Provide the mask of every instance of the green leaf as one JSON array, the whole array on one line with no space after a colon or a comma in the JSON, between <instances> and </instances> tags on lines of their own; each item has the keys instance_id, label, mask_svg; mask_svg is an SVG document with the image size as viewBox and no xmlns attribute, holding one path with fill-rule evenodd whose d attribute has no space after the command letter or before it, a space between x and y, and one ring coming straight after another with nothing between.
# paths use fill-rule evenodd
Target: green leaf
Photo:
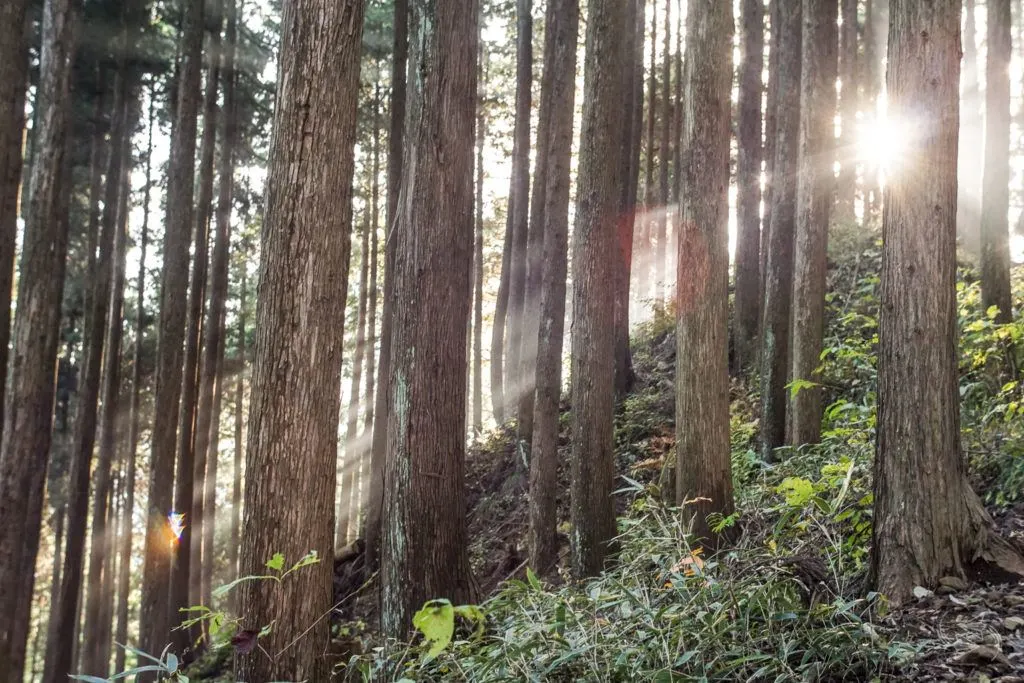
<instances>
[{"instance_id":1,"label":"green leaf","mask_svg":"<svg viewBox=\"0 0 1024 683\"><path fill-rule=\"evenodd\" d=\"M795 397L801 390L813 388L819 386L817 383L803 379L796 379L785 386L790 392L790 398Z\"/></svg>"},{"instance_id":2,"label":"green leaf","mask_svg":"<svg viewBox=\"0 0 1024 683\"><path fill-rule=\"evenodd\" d=\"M314 565L320 562L317 550L312 550L297 562L282 575L282 577L307 566Z\"/></svg>"},{"instance_id":3,"label":"green leaf","mask_svg":"<svg viewBox=\"0 0 1024 683\"><path fill-rule=\"evenodd\" d=\"M73 680L84 681L88 683L108 683L108 679L87 675L69 675L69 678Z\"/></svg>"},{"instance_id":4,"label":"green leaf","mask_svg":"<svg viewBox=\"0 0 1024 683\"><path fill-rule=\"evenodd\" d=\"M535 590L540 591L542 587L537 577L530 567L526 567L526 572L527 580L530 586Z\"/></svg>"},{"instance_id":5,"label":"green leaf","mask_svg":"<svg viewBox=\"0 0 1024 683\"><path fill-rule=\"evenodd\" d=\"M480 606L473 604L467 604L454 607L454 614L475 624L474 636L477 637L483 634L486 621L485 613Z\"/></svg>"},{"instance_id":6,"label":"green leaf","mask_svg":"<svg viewBox=\"0 0 1024 683\"><path fill-rule=\"evenodd\" d=\"M265 566L270 569L277 571L282 571L284 564L284 558L283 554L279 553L275 553L271 559L267 561Z\"/></svg>"},{"instance_id":7,"label":"green leaf","mask_svg":"<svg viewBox=\"0 0 1024 683\"><path fill-rule=\"evenodd\" d=\"M803 508L815 493L812 482L806 479L798 477L786 477L776 489L776 492L784 495L788 506L795 508Z\"/></svg>"},{"instance_id":8,"label":"green leaf","mask_svg":"<svg viewBox=\"0 0 1024 683\"><path fill-rule=\"evenodd\" d=\"M174 673L177 671L179 662L177 656L173 653L168 653L166 657L166 666L168 673Z\"/></svg>"},{"instance_id":9,"label":"green leaf","mask_svg":"<svg viewBox=\"0 0 1024 683\"><path fill-rule=\"evenodd\" d=\"M240 584L248 581L263 580L272 580L279 581L278 577L266 575L251 575L238 578L227 584L223 585L212 591L212 597L216 598L220 598L224 596Z\"/></svg>"},{"instance_id":10,"label":"green leaf","mask_svg":"<svg viewBox=\"0 0 1024 683\"><path fill-rule=\"evenodd\" d=\"M162 665L146 665L126 670L115 675L106 680L112 681L129 678L140 673L151 672L167 673L167 669Z\"/></svg>"},{"instance_id":11,"label":"green leaf","mask_svg":"<svg viewBox=\"0 0 1024 683\"><path fill-rule=\"evenodd\" d=\"M422 633L429 646L426 656L428 661L440 654L451 641L454 631L454 609L449 600L440 599L426 602L422 609L413 616L413 626Z\"/></svg>"}]
</instances>

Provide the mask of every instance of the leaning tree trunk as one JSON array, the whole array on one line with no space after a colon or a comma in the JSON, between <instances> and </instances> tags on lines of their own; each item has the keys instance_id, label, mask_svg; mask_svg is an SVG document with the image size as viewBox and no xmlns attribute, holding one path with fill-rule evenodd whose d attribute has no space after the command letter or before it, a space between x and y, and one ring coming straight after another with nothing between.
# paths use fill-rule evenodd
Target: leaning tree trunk
<instances>
[{"instance_id":1,"label":"leaning tree trunk","mask_svg":"<svg viewBox=\"0 0 1024 683\"><path fill-rule=\"evenodd\" d=\"M761 233L760 205L761 201L762 125L761 113L762 91L762 75L764 64L764 4L762 0L743 0L741 7L741 23L740 46L742 50L738 76L736 201L737 227L735 258L734 348L733 368L738 374L756 361L756 344L761 306L761 271L760 267Z\"/></svg>"},{"instance_id":2,"label":"leaning tree trunk","mask_svg":"<svg viewBox=\"0 0 1024 683\"><path fill-rule=\"evenodd\" d=\"M478 6L476 0L449 1L413 0L411 17L412 33L419 38L411 44L410 72L434 74L434 79L412 79L408 87L409 105L402 205L396 220L397 247L393 341L394 354L388 385L393 412L388 431L386 494L384 512L386 531L382 545L382 629L391 637L406 637L414 613L427 599L446 598L457 604L474 598L467 549L463 472L465 447L466 345L473 244L473 146L477 80L476 67Z\"/></svg>"},{"instance_id":3,"label":"leaning tree trunk","mask_svg":"<svg viewBox=\"0 0 1024 683\"><path fill-rule=\"evenodd\" d=\"M1012 307L1010 279L1009 230L1008 222L1010 166L1009 154L1010 140L1010 84L1009 67L1011 59L1011 0L987 0L987 27L985 148L981 224L981 277L982 305L986 311L994 305L998 310L996 322L1005 323L1012 319Z\"/></svg>"},{"instance_id":4,"label":"leaning tree trunk","mask_svg":"<svg viewBox=\"0 0 1024 683\"><path fill-rule=\"evenodd\" d=\"M820 438L823 409L823 395L819 370L824 331L828 234L835 187L833 166L835 146L834 125L836 110L837 46L837 0L804 0L803 67L801 78L801 113L798 164L797 211L794 266L792 325L791 381L811 383L795 389L789 408L789 442L794 445L816 443Z\"/></svg>"},{"instance_id":5,"label":"leaning tree trunk","mask_svg":"<svg viewBox=\"0 0 1024 683\"><path fill-rule=\"evenodd\" d=\"M890 115L900 120L918 122L921 134L910 139L898 173L888 183L884 217L879 358L879 392L872 569L876 586L896 603L911 599L916 586L935 587L943 576L962 576L975 563L988 563L1024 575L1024 560L996 531L978 496L970 489L960 442L956 296L956 210L960 1L893 0L888 86Z\"/></svg>"},{"instance_id":6,"label":"leaning tree trunk","mask_svg":"<svg viewBox=\"0 0 1024 683\"><path fill-rule=\"evenodd\" d=\"M785 437L787 397L786 388L789 366L790 318L794 261L794 242L799 140L800 98L790 94L799 91L801 78L801 5L796 2L779 2L779 51L777 77L776 125L774 139L774 160L772 172L772 198L768 239L762 328L761 373L761 456L769 463L774 457L773 450L783 445Z\"/></svg>"},{"instance_id":7,"label":"leaning tree trunk","mask_svg":"<svg viewBox=\"0 0 1024 683\"><path fill-rule=\"evenodd\" d=\"M22 172L22 137L25 123L24 106L27 81L28 60L26 16L27 0L11 0L0 5L0 429L3 424L4 396L6 385L8 351L10 339L10 299L13 282L18 209L18 196Z\"/></svg>"},{"instance_id":8,"label":"leaning tree trunk","mask_svg":"<svg viewBox=\"0 0 1024 683\"><path fill-rule=\"evenodd\" d=\"M237 659L240 680L327 680L331 664L323 654L330 641L330 619L324 619L332 604L334 501L341 386L341 353L348 280L352 186L356 131L363 2L356 0L325 3L319 0L293 0L283 4L280 61L273 140L270 155L257 314L257 330L245 480L261 484L246 487L241 569L243 575L266 573L266 561L279 552L290 566L312 550L322 560L281 582L251 582L242 586L240 597L241 628L257 631L273 622L273 633L260 639L260 647Z\"/></svg>"},{"instance_id":9,"label":"leaning tree trunk","mask_svg":"<svg viewBox=\"0 0 1024 683\"><path fill-rule=\"evenodd\" d=\"M396 239L395 229L403 161L402 157L406 103L406 69L408 50L408 0L394 0L394 28L391 81L392 85L388 142L387 175L387 199L385 243L384 285L381 324L381 344L378 368L378 381L381 386L376 390L372 442L370 485L365 527L363 534L366 544L365 566L368 572L376 571L379 565L384 489L385 456L389 415L389 393L385 388L390 376ZM495 312L495 326L500 318Z\"/></svg>"},{"instance_id":10,"label":"leaning tree trunk","mask_svg":"<svg viewBox=\"0 0 1024 683\"><path fill-rule=\"evenodd\" d=\"M708 514L730 515L734 508L730 454L728 348L728 197L730 142L733 18L732 4L719 2L690 2L687 25L701 28L692 32L686 44L686 94L683 135L682 201L676 293L677 324L676 421L676 504L697 500L684 514L693 514L692 526L695 537L715 543L708 521Z\"/></svg>"},{"instance_id":11,"label":"leaning tree trunk","mask_svg":"<svg viewBox=\"0 0 1024 683\"><path fill-rule=\"evenodd\" d=\"M171 622L168 599L171 573L171 554L168 550L169 534L168 516L171 512L178 422L183 376L183 347L187 314L186 308L189 286L189 258L193 218L194 164L201 81L204 3L200 0L183 1L181 52L174 125L172 131L167 176L167 192L154 401L154 417L151 439L152 443L140 618L140 650L148 652L162 652L170 634Z\"/></svg>"},{"instance_id":12,"label":"leaning tree trunk","mask_svg":"<svg viewBox=\"0 0 1024 683\"><path fill-rule=\"evenodd\" d=\"M613 280L621 169L616 152L623 121L622 69L607 68L607 64L621 64L624 54L625 6L618 0L588 0L584 97L579 162L576 219L572 245L573 321L571 348L571 405L571 474L570 478L572 538L571 549L571 568L576 577L593 576L601 571L616 530L612 492L614 476L613 432L614 394L614 370L613 308L608 305Z\"/></svg>"},{"instance_id":13,"label":"leaning tree trunk","mask_svg":"<svg viewBox=\"0 0 1024 683\"><path fill-rule=\"evenodd\" d=\"M529 481L529 565L542 574L552 571L557 561L557 475L562 377L562 349L564 334L568 237L568 213L576 63L576 49L579 19L578 0L558 0L548 4L545 41L551 43L550 60L546 60L544 83L550 91L542 100L548 108L540 114L547 117L546 176L535 178L535 183L544 183L544 257L542 269L536 388Z\"/></svg>"}]
</instances>

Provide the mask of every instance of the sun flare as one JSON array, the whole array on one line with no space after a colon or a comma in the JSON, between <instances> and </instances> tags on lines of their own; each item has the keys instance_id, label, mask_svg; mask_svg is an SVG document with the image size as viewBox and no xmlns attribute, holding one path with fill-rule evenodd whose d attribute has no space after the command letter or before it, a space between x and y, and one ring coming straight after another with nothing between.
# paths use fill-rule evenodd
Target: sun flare
<instances>
[{"instance_id":1,"label":"sun flare","mask_svg":"<svg viewBox=\"0 0 1024 683\"><path fill-rule=\"evenodd\" d=\"M889 119L883 115L867 121L862 121L858 127L857 144L857 152L861 161L870 167L877 168L887 175L895 171L907 150L909 137L912 132L906 122Z\"/></svg>"}]
</instances>

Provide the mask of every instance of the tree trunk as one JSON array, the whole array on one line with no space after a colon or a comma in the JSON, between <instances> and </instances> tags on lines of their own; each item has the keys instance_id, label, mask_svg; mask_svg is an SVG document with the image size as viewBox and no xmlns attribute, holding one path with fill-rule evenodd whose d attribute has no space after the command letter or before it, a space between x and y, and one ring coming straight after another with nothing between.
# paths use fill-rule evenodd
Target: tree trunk
<instances>
[{"instance_id":1,"label":"tree trunk","mask_svg":"<svg viewBox=\"0 0 1024 683\"><path fill-rule=\"evenodd\" d=\"M475 219L476 229L474 255L475 260L474 269L473 359L472 372L473 377L472 392L473 418L472 417L473 436L480 436L483 426L482 367L483 287L484 272L483 259L484 223L483 218L484 150L487 131L487 119L485 113L485 93L482 85L478 93L476 137L476 214ZM479 49L483 84L487 83L487 55L481 44Z\"/></svg>"},{"instance_id":2,"label":"tree trunk","mask_svg":"<svg viewBox=\"0 0 1024 683\"><path fill-rule=\"evenodd\" d=\"M614 473L613 436L614 393L613 380L614 346L612 308L607 305L613 276L620 173L616 151L623 118L622 69L607 69L606 64L619 64L624 56L625 6L617 0L589 0L586 29L586 53L583 113L579 159L579 187L572 248L573 318L571 362L572 391L571 442L571 542L572 570L577 577L592 576L600 572L616 531L612 492Z\"/></svg>"},{"instance_id":3,"label":"tree trunk","mask_svg":"<svg viewBox=\"0 0 1024 683\"><path fill-rule=\"evenodd\" d=\"M662 100L661 104L662 116L659 129L659 205L660 209L657 213L656 226L658 243L657 268L662 275L660 279L662 295L660 301L667 302L670 279L668 265L670 248L668 236L669 224L669 165L671 157L670 136L670 128L673 117L673 103L671 97L671 0L664 0L663 46L662 65ZM657 14L657 5L655 1L653 9Z\"/></svg>"},{"instance_id":4,"label":"tree trunk","mask_svg":"<svg viewBox=\"0 0 1024 683\"><path fill-rule=\"evenodd\" d=\"M837 22L838 6L836 0L804 0L803 65L801 84L800 138L798 160L797 212L793 280L791 376L792 381L811 382L813 386L798 387L789 406L789 442L795 446L820 441L823 395L818 368L823 345L827 260L827 243L835 186L833 165L835 148L834 123L836 112L837 44Z\"/></svg>"},{"instance_id":5,"label":"tree trunk","mask_svg":"<svg viewBox=\"0 0 1024 683\"><path fill-rule=\"evenodd\" d=\"M360 462L362 486L360 513L365 520L365 505L368 499L370 446L374 416L374 407L376 384L376 365L378 289L378 232L380 223L379 190L381 133L380 105L382 104L379 79L374 86L373 111L372 115L373 127L372 156L370 252L368 306L366 370L364 428L364 440Z\"/></svg>"},{"instance_id":6,"label":"tree trunk","mask_svg":"<svg viewBox=\"0 0 1024 683\"><path fill-rule=\"evenodd\" d=\"M204 3L200 0L187 0L182 6L181 61L167 175L167 193L154 402L154 419L151 438L152 445L140 619L140 649L147 652L162 652L170 632L172 616L168 599L171 573L172 544L181 545L171 532L168 516L171 512L179 410L182 396L183 352L189 272L189 257L193 219L194 163L201 80Z\"/></svg>"},{"instance_id":7,"label":"tree trunk","mask_svg":"<svg viewBox=\"0 0 1024 683\"><path fill-rule=\"evenodd\" d=\"M195 533L192 560L199 573L198 602L207 606L211 604L216 498L216 479L219 453L220 417L223 378L224 338L231 229L231 217L233 193L234 152L237 136L237 106L235 100L235 80L234 63L237 37L236 0L227 0L225 15L227 20L224 47L220 55L220 68L223 85L223 109L219 120L221 142L218 173L219 181L215 216L216 224L208 307L208 323L205 329L205 346L200 378L200 389L196 425L196 473L201 474L196 483L203 482L203 490L195 492L195 498L202 497L201 504L193 505L193 529ZM200 458L205 461L205 474L200 469Z\"/></svg>"},{"instance_id":8,"label":"tree trunk","mask_svg":"<svg viewBox=\"0 0 1024 683\"><path fill-rule=\"evenodd\" d=\"M658 103L656 51L657 41L657 0L652 0L652 6L650 30L650 46L647 117L646 165L645 169L643 229L647 239L650 277L649 288L649 297L660 303L664 298L664 273L658 269L659 259L658 255L663 245L655 242L656 237L653 233L651 208L654 200L654 170L657 156L655 137Z\"/></svg>"},{"instance_id":9,"label":"tree trunk","mask_svg":"<svg viewBox=\"0 0 1024 683\"><path fill-rule=\"evenodd\" d=\"M713 512L727 517L734 509L730 458L728 348L728 202L732 73L733 11L730 3L696 2L688 4L688 26L694 27L686 44L686 96L684 117L681 224L677 278L676 465L676 503L682 505L694 498L692 527L696 538L715 543L707 518Z\"/></svg>"},{"instance_id":10,"label":"tree trunk","mask_svg":"<svg viewBox=\"0 0 1024 683\"><path fill-rule=\"evenodd\" d=\"M10 300L13 282L18 209L18 196L21 183L23 134L25 126L25 94L27 82L28 56L26 14L27 0L11 0L0 5L0 429L3 425L4 395L6 384L8 351L10 339Z\"/></svg>"},{"instance_id":11,"label":"tree trunk","mask_svg":"<svg viewBox=\"0 0 1024 683\"><path fill-rule=\"evenodd\" d=\"M120 557L122 569L118 583L118 623L115 642L128 645L128 624L129 618L130 576L133 530L132 526L135 496L136 462L141 424L140 413L143 353L143 340L145 329L145 300L146 258L149 236L149 212L152 175L153 130L155 123L154 88L151 82L148 95L149 102L147 148L145 159L145 183L142 206L143 217L139 244L140 252L136 286L136 317L134 335L135 346L132 365L132 391L129 412L129 426L128 449L126 456L124 513L122 519ZM115 672L123 671L125 667L125 649L118 646L115 657Z\"/></svg>"},{"instance_id":12,"label":"tree trunk","mask_svg":"<svg viewBox=\"0 0 1024 683\"><path fill-rule=\"evenodd\" d=\"M241 538L242 480L244 449L243 432L246 359L246 339L247 271L246 254L243 247L240 271L240 295L239 300L237 361L239 369L235 382L234 429L234 451L231 502L232 500L231 539L228 555L228 568L232 576L239 576L239 555ZM233 605L237 599L237 593L232 599Z\"/></svg>"},{"instance_id":13,"label":"tree trunk","mask_svg":"<svg viewBox=\"0 0 1024 683\"><path fill-rule=\"evenodd\" d=\"M214 0L205 16L206 30L210 35L207 73L203 103L203 124L198 175L198 189L194 214L194 259L188 298L188 324L185 343L184 376L180 409L175 488L175 510L185 513L187 522L183 525L172 563L170 591L170 616L172 628L181 618L180 609L199 603L201 595L201 548L203 521L202 498L206 465L206 434L200 428L198 413L202 343L206 327L216 323L214 319L204 320L209 261L210 223L212 207L217 116L217 100L220 72L219 64L223 13L223 0ZM182 629L172 632L179 651L187 654L186 662L192 659L188 651L196 635L193 629Z\"/></svg>"},{"instance_id":14,"label":"tree trunk","mask_svg":"<svg viewBox=\"0 0 1024 683\"><path fill-rule=\"evenodd\" d=\"M733 369L738 375L756 361L756 345L760 313L761 187L762 137L761 104L762 100L762 74L764 66L764 0L743 0L741 7L740 61L738 73L736 198L737 228L735 259L734 345Z\"/></svg>"},{"instance_id":15,"label":"tree trunk","mask_svg":"<svg viewBox=\"0 0 1024 683\"><path fill-rule=\"evenodd\" d=\"M1004 569L1024 575L1024 561L995 531L992 521L969 485L960 442L956 300L955 214L956 210L960 1L952 0L929 1L893 0L889 71L889 111L897 120L918 121L923 135L911 137L900 168L888 184L883 229L883 252L879 357L878 441L875 469L875 522L873 536L872 570L876 587L896 603L909 600L916 586L935 587L942 576L962 576L973 563L997 564Z\"/></svg>"},{"instance_id":16,"label":"tree trunk","mask_svg":"<svg viewBox=\"0 0 1024 683\"><path fill-rule=\"evenodd\" d=\"M781 23L781 16L779 10L780 0L769 0L769 18L770 32L765 44L768 51L768 80L766 91L764 126L764 155L765 183L762 202L764 215L761 240L759 313L758 324L759 330L757 346L755 350L759 370L765 332L760 327L764 320L764 302L767 280L767 263L769 238L771 233L771 214L774 203L774 174L777 126L779 66L779 38Z\"/></svg>"},{"instance_id":17,"label":"tree trunk","mask_svg":"<svg viewBox=\"0 0 1024 683\"><path fill-rule=\"evenodd\" d=\"M1010 85L1009 66L1011 59L1011 0L987 0L987 19L985 152L984 163L981 233L981 275L982 305L986 311L994 305L998 310L996 322L1007 323L1012 319L1012 307L1010 281L1009 230L1008 220L1010 167L1009 162L1010 130Z\"/></svg>"},{"instance_id":18,"label":"tree trunk","mask_svg":"<svg viewBox=\"0 0 1024 683\"><path fill-rule=\"evenodd\" d=\"M889 0L871 0L871 8L869 13L870 19L866 28L869 35L870 49L865 52L869 54L868 61L867 76L869 80L868 89L871 106L869 121L877 125L881 120L878 111L878 102L885 88L885 77L884 66L886 62L888 26ZM869 165L865 172L865 216L881 216L882 204L882 170L876 165Z\"/></svg>"},{"instance_id":19,"label":"tree trunk","mask_svg":"<svg viewBox=\"0 0 1024 683\"><path fill-rule=\"evenodd\" d=\"M240 587L241 628L257 631L273 622L273 633L260 639L260 647L238 659L239 680L327 680L331 664L324 655L330 640L330 620L322 618L332 607L334 501L341 386L341 351L347 290L363 3L359 0L326 3L319 0L293 0L283 4L279 74L268 177L257 315L257 331L247 451L246 480L260 484L246 487L241 564L242 575L266 573L266 561L280 552L289 567L312 550L321 560L280 582L250 582Z\"/></svg>"},{"instance_id":20,"label":"tree trunk","mask_svg":"<svg viewBox=\"0 0 1024 683\"><path fill-rule=\"evenodd\" d=\"M468 558L464 491L466 330L471 296L470 283L473 246L473 145L477 79L476 68L478 5L476 1L444 2L413 0L411 17L413 36L410 72L435 74L435 79L412 79L408 87L409 107L402 207L397 218L397 248L393 339L395 354L388 385L394 412L388 429L387 482L384 515L387 530L382 546L382 629L391 637L406 637L413 615L427 599L447 598L456 604L475 598Z\"/></svg>"},{"instance_id":21,"label":"tree trunk","mask_svg":"<svg viewBox=\"0 0 1024 683\"><path fill-rule=\"evenodd\" d=\"M48 627L46 673L43 680L48 683L66 680L74 666L73 654L74 634L79 613L89 504L90 476L97 431L98 402L103 381L104 352L106 347L108 315L112 317L112 286L115 281L114 269L119 197L123 187L122 173L125 157L126 139L130 137L129 113L135 93L134 76L121 58L115 80L110 152L106 173L96 267L92 276L83 343L85 350L71 457L67 542L58 611ZM102 461L98 466L94 514L104 527L105 504L109 496L111 453L100 447ZM89 649L96 644L90 640L83 649L83 664L90 668L95 662ZM96 583L90 582L90 592L97 590L102 573L102 562L94 568ZM98 602L94 602L94 611L87 616L98 617ZM120 35L121 40L127 40L126 24ZM98 628L99 624L88 623L89 631ZM120 362L108 356L107 364Z\"/></svg>"},{"instance_id":22,"label":"tree trunk","mask_svg":"<svg viewBox=\"0 0 1024 683\"><path fill-rule=\"evenodd\" d=\"M516 411L526 384L520 361L524 331L528 262L530 182L530 129L533 56L532 5L531 0L516 0L517 38L515 118L509 211L512 221L512 240L510 245L509 292L505 347L505 402L507 409Z\"/></svg>"},{"instance_id":23,"label":"tree trunk","mask_svg":"<svg viewBox=\"0 0 1024 683\"><path fill-rule=\"evenodd\" d=\"M546 16L545 49L550 56L545 62L544 84L550 91L542 97L542 116L547 117L547 150L537 150L547 157L545 177L535 176L535 182L545 184L544 233L536 385L529 481L529 564L542 575L554 569L558 554L556 497L558 489L557 473L567 266L569 190L579 12L578 0L559 0L549 3ZM627 58L628 69L633 70L634 64ZM635 50L630 49L625 55L632 56Z\"/></svg>"},{"instance_id":24,"label":"tree trunk","mask_svg":"<svg viewBox=\"0 0 1024 683\"><path fill-rule=\"evenodd\" d=\"M842 22L839 34L839 49L838 64L840 88L840 106L841 136L839 142L837 158L840 166L837 182L836 221L851 225L856 222L855 205L855 196L857 177L857 141L856 120L858 102L858 0L840 0L840 11Z\"/></svg>"},{"instance_id":25,"label":"tree trunk","mask_svg":"<svg viewBox=\"0 0 1024 683\"><path fill-rule=\"evenodd\" d=\"M767 461L772 462L774 449L783 445L785 437L787 400L786 387L789 368L790 318L794 262L794 243L799 137L800 98L789 95L799 91L801 79L801 3L780 2L778 7L779 25L779 52L776 89L778 93L774 145L775 158L772 173L772 201L768 240L762 330L761 370L761 456Z\"/></svg>"},{"instance_id":26,"label":"tree trunk","mask_svg":"<svg viewBox=\"0 0 1024 683\"><path fill-rule=\"evenodd\" d=\"M390 406L390 392L384 389L390 380L396 237L395 233L399 194L403 163L403 143L406 103L406 70L408 50L408 0L395 0L390 112L387 169L387 208L385 242L384 286L381 322L381 344L378 371L379 385L375 398L374 421L372 440L370 489L363 537L366 541L365 565L368 572L376 571L379 566L384 490L385 457ZM499 318L496 310L495 323L496 329ZM492 372L495 365L492 360Z\"/></svg>"},{"instance_id":27,"label":"tree trunk","mask_svg":"<svg viewBox=\"0 0 1024 683\"><path fill-rule=\"evenodd\" d=\"M960 85L960 132L958 148L958 175L957 234L969 252L981 255L981 223L983 184L984 125L980 85L979 52L977 44L976 0L964 0L963 47L963 68Z\"/></svg>"}]
</instances>

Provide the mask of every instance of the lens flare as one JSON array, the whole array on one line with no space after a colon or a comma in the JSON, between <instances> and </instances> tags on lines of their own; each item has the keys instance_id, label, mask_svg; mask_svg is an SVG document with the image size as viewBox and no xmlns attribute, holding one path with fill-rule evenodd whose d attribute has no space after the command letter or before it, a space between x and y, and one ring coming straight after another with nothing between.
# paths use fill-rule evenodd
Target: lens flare
<instances>
[{"instance_id":1,"label":"lens flare","mask_svg":"<svg viewBox=\"0 0 1024 683\"><path fill-rule=\"evenodd\" d=\"M172 511L168 516L168 528L172 538L172 543L179 541L183 533L185 526L185 514Z\"/></svg>"}]
</instances>

